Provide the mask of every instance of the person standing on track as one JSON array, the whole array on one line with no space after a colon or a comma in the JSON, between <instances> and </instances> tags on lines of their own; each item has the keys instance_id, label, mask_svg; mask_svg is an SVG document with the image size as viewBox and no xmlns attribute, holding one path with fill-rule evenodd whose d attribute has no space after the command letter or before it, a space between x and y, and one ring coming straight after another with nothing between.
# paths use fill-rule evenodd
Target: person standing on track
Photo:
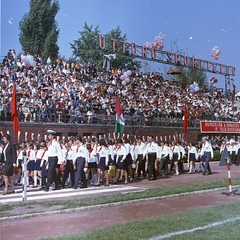
<instances>
[{"instance_id":1,"label":"person standing on track","mask_svg":"<svg viewBox=\"0 0 240 240\"><path fill-rule=\"evenodd\" d=\"M203 175L208 175L212 174L212 173L209 162L211 158L212 160L214 156L213 154L213 150L211 145L207 138L208 137L203 137L202 140L203 143L201 152L201 156L204 156L205 162L204 168Z\"/></svg>"},{"instance_id":2,"label":"person standing on track","mask_svg":"<svg viewBox=\"0 0 240 240\"><path fill-rule=\"evenodd\" d=\"M14 165L16 165L17 155L17 153L15 145L11 140L10 135L7 134L7 135L3 137L3 140L5 144L5 146L2 153L1 161L5 163L5 166L3 170L3 175L5 183L5 188L3 192L3 195L14 193L13 174ZM9 186L10 183L10 190L8 190Z\"/></svg>"},{"instance_id":3,"label":"person standing on track","mask_svg":"<svg viewBox=\"0 0 240 240\"><path fill-rule=\"evenodd\" d=\"M149 181L154 180L156 180L155 163L155 161L159 159L159 157L158 144L154 142L154 140L153 136L149 136L149 142L146 147L144 153L144 157L146 157L146 161L148 162L148 179Z\"/></svg>"},{"instance_id":4,"label":"person standing on track","mask_svg":"<svg viewBox=\"0 0 240 240\"><path fill-rule=\"evenodd\" d=\"M138 165L137 178L139 179L141 176L141 171L143 175L143 179L144 178L146 177L145 166L144 153L146 146L141 137L140 136L137 140L137 157Z\"/></svg>"},{"instance_id":5,"label":"person standing on track","mask_svg":"<svg viewBox=\"0 0 240 240\"><path fill-rule=\"evenodd\" d=\"M60 190L61 188L59 184L59 183L56 172L56 167L58 163L63 163L62 152L60 145L55 139L56 132L52 130L47 130L49 142L48 143L48 168L47 181L44 191L48 192L52 181L53 180L55 184L55 189L52 190Z\"/></svg>"},{"instance_id":6,"label":"person standing on track","mask_svg":"<svg viewBox=\"0 0 240 240\"><path fill-rule=\"evenodd\" d=\"M189 174L194 173L195 173L195 161L197 160L198 156L197 150L195 146L193 145L191 144L193 143L189 143L188 154L188 159L190 163L190 165Z\"/></svg>"},{"instance_id":7,"label":"person standing on track","mask_svg":"<svg viewBox=\"0 0 240 240\"><path fill-rule=\"evenodd\" d=\"M72 149L71 147L72 147L70 143L66 143L65 145L66 149L64 149L64 156L65 166L63 178L61 185L62 188L65 188L65 183L68 177L68 176L70 172L71 183L70 187L73 187L74 185L74 172L73 161L75 158L75 153Z\"/></svg>"},{"instance_id":8,"label":"person standing on track","mask_svg":"<svg viewBox=\"0 0 240 240\"><path fill-rule=\"evenodd\" d=\"M87 166L87 149L83 142L83 140L80 136L80 138L76 139L76 145L77 143L76 152L76 158L73 163L73 165L77 164L77 171L75 177L75 182L73 188L73 189L77 189L80 179L82 179L83 186L80 188L87 188L87 183L86 176L84 171L84 167Z\"/></svg>"}]
</instances>

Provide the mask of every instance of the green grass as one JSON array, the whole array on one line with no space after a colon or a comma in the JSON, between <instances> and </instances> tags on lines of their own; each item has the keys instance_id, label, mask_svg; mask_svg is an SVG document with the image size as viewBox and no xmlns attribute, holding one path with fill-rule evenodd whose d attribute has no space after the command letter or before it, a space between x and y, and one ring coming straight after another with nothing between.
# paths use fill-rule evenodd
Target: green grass
<instances>
[{"instance_id":1,"label":"green grass","mask_svg":"<svg viewBox=\"0 0 240 240\"><path fill-rule=\"evenodd\" d=\"M226 178L222 180L218 180L209 182L205 182L190 184L185 184L174 186L170 186L155 188L148 189L143 191L135 192L131 192L123 194L119 193L104 195L95 196L80 198L64 199L58 200L30 201L27 203L20 203L12 205L7 204L0 207L0 217L10 216L7 211L20 206L26 206L26 208L30 208L35 205L40 205L44 208L49 208L53 206L60 206L57 208L62 210L65 209L77 208L81 207L92 206L100 204L104 204L120 202L157 197L168 196L174 194L190 193L196 191L212 189L226 187L228 183ZM240 185L240 178L233 179L232 185ZM48 212L48 209L44 210Z\"/></svg>"},{"instance_id":2,"label":"green grass","mask_svg":"<svg viewBox=\"0 0 240 240\"><path fill-rule=\"evenodd\" d=\"M128 223L116 225L100 229L79 233L52 238L43 238L44 240L48 239L67 240L88 239L115 240L122 240L149 239L149 238L178 231L187 230L217 222L223 221L230 218L239 217L240 215L240 206L239 202L231 204L219 205L217 206L194 210L163 216L157 218L139 221L135 221ZM203 230L199 230L192 233L189 233L173 236L167 239L204 239L202 240L211 239L240 239L240 227L239 229L240 220Z\"/></svg>"}]
</instances>

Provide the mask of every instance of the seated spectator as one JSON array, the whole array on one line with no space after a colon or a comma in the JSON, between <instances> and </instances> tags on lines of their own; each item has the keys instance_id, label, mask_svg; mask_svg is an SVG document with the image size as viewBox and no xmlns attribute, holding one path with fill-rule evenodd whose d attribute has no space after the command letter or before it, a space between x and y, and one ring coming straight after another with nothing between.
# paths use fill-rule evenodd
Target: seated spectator
<instances>
[{"instance_id":1,"label":"seated spectator","mask_svg":"<svg viewBox=\"0 0 240 240\"><path fill-rule=\"evenodd\" d=\"M30 110L26 102L23 102L22 108L22 112L24 115L24 122L30 121L31 115Z\"/></svg>"},{"instance_id":2,"label":"seated spectator","mask_svg":"<svg viewBox=\"0 0 240 240\"><path fill-rule=\"evenodd\" d=\"M93 118L94 114L92 110L89 109L87 113L86 112L87 118L87 123L91 124L92 122L93 124Z\"/></svg>"},{"instance_id":3,"label":"seated spectator","mask_svg":"<svg viewBox=\"0 0 240 240\"><path fill-rule=\"evenodd\" d=\"M63 110L60 105L61 104L56 104L56 119L60 124L62 121L62 114Z\"/></svg>"},{"instance_id":4,"label":"seated spectator","mask_svg":"<svg viewBox=\"0 0 240 240\"><path fill-rule=\"evenodd\" d=\"M76 120L76 116L77 118L76 113L76 112L73 105L70 107L69 113L70 119L70 123L74 123Z\"/></svg>"}]
</instances>

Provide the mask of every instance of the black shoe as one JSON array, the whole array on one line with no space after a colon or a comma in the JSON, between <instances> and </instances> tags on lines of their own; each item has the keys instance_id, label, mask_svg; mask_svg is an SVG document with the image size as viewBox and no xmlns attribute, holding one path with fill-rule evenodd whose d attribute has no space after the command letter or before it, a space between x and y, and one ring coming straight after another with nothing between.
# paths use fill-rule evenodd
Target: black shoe
<instances>
[{"instance_id":1,"label":"black shoe","mask_svg":"<svg viewBox=\"0 0 240 240\"><path fill-rule=\"evenodd\" d=\"M156 177L153 177L148 180L150 181L156 180Z\"/></svg>"},{"instance_id":2,"label":"black shoe","mask_svg":"<svg viewBox=\"0 0 240 240\"><path fill-rule=\"evenodd\" d=\"M76 190L78 188L74 186L72 188Z\"/></svg>"},{"instance_id":3,"label":"black shoe","mask_svg":"<svg viewBox=\"0 0 240 240\"><path fill-rule=\"evenodd\" d=\"M212 175L212 172L208 172L207 175Z\"/></svg>"},{"instance_id":4,"label":"black shoe","mask_svg":"<svg viewBox=\"0 0 240 240\"><path fill-rule=\"evenodd\" d=\"M52 191L61 190L61 187L58 187L51 190L54 190Z\"/></svg>"},{"instance_id":5,"label":"black shoe","mask_svg":"<svg viewBox=\"0 0 240 240\"><path fill-rule=\"evenodd\" d=\"M87 188L87 186L81 186L80 188L82 189L83 188Z\"/></svg>"},{"instance_id":6,"label":"black shoe","mask_svg":"<svg viewBox=\"0 0 240 240\"><path fill-rule=\"evenodd\" d=\"M44 187L43 191L48 192L50 190L45 188Z\"/></svg>"},{"instance_id":7,"label":"black shoe","mask_svg":"<svg viewBox=\"0 0 240 240\"><path fill-rule=\"evenodd\" d=\"M203 172L202 175L206 175L206 172Z\"/></svg>"}]
</instances>

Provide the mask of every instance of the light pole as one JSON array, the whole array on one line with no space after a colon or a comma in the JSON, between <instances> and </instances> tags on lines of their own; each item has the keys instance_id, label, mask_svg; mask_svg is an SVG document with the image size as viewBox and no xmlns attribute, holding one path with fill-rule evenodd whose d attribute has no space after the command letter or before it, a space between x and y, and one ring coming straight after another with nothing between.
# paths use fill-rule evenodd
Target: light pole
<instances>
[{"instance_id":1,"label":"light pole","mask_svg":"<svg viewBox=\"0 0 240 240\"><path fill-rule=\"evenodd\" d=\"M230 75L225 75L225 95L228 100L230 96L230 90L231 86L230 82L231 80L233 85L235 78L234 77L230 77Z\"/></svg>"}]
</instances>

